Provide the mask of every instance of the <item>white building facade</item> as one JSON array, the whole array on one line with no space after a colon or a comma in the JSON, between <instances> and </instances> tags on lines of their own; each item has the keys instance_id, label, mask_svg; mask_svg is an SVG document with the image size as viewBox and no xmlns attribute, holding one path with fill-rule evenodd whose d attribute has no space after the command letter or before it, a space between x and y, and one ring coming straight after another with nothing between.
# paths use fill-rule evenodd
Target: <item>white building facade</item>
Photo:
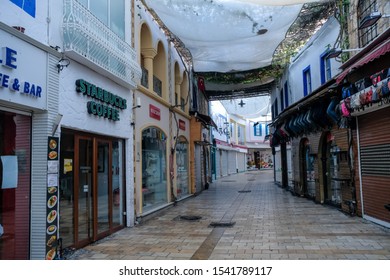
<instances>
[{"instance_id":1,"label":"white building facade","mask_svg":"<svg viewBox=\"0 0 390 280\"><path fill-rule=\"evenodd\" d=\"M12 182L5 182L1 189L2 199L15 197L15 204L2 206L0 222L7 236L15 236L2 248L1 259L48 259L59 258L60 248L78 248L111 234L121 228L134 225L134 206L133 163L133 131L131 126L133 99L133 93L141 76L141 72L132 43L131 26L133 21L131 1L101 1L97 3L90 1L63 0L60 4L51 5L50 1L30 1L29 5L12 1L3 1L1 12L1 41L7 43L8 54L2 60L7 72L1 71L12 83L3 83L0 105L2 127L13 127L16 133L1 136L15 142L13 147L1 147L3 176L15 178ZM17 164L17 173L10 171L3 162ZM24 140L31 144L31 149L17 139L23 135ZM17 89L17 78L22 86ZM21 218L20 211L28 214Z\"/></svg>"}]
</instances>

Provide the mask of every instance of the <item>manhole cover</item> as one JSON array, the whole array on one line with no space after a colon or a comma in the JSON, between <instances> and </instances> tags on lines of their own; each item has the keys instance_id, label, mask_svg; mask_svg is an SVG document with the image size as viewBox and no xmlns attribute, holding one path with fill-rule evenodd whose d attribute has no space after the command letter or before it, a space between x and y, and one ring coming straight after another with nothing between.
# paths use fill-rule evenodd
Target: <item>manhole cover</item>
<instances>
[{"instance_id":1,"label":"manhole cover","mask_svg":"<svg viewBox=\"0 0 390 280\"><path fill-rule=\"evenodd\" d=\"M241 193L249 193L252 191L250 190L241 190L237 192Z\"/></svg>"},{"instance_id":2,"label":"manhole cover","mask_svg":"<svg viewBox=\"0 0 390 280\"><path fill-rule=\"evenodd\" d=\"M179 216L180 220L192 221L196 221L201 219L202 218L201 216L191 215L185 215L183 216Z\"/></svg>"},{"instance_id":3,"label":"manhole cover","mask_svg":"<svg viewBox=\"0 0 390 280\"><path fill-rule=\"evenodd\" d=\"M211 225L209 226L216 227L233 227L235 223L236 222L213 222L209 224Z\"/></svg>"}]
</instances>

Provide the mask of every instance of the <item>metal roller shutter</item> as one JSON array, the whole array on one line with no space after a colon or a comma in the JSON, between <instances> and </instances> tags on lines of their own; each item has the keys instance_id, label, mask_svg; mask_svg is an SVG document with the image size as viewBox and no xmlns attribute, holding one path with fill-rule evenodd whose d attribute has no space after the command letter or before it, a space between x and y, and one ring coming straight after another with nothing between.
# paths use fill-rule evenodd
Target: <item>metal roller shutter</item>
<instances>
[{"instance_id":1,"label":"metal roller shutter","mask_svg":"<svg viewBox=\"0 0 390 280\"><path fill-rule=\"evenodd\" d=\"M228 174L233 174L237 173L236 156L236 152L234 151L229 151L228 154Z\"/></svg>"},{"instance_id":2,"label":"metal roller shutter","mask_svg":"<svg viewBox=\"0 0 390 280\"><path fill-rule=\"evenodd\" d=\"M238 172L242 172L246 171L246 154L242 153L238 153L237 156L237 160Z\"/></svg>"},{"instance_id":3,"label":"metal roller shutter","mask_svg":"<svg viewBox=\"0 0 390 280\"><path fill-rule=\"evenodd\" d=\"M228 174L228 151L223 150L222 153L221 164L222 162L222 176L227 176Z\"/></svg>"},{"instance_id":4,"label":"metal roller shutter","mask_svg":"<svg viewBox=\"0 0 390 280\"><path fill-rule=\"evenodd\" d=\"M220 150L216 150L215 154L216 158L216 179L221 178L221 152Z\"/></svg>"},{"instance_id":5,"label":"metal roller shutter","mask_svg":"<svg viewBox=\"0 0 390 280\"><path fill-rule=\"evenodd\" d=\"M390 212L383 206L390 203L390 131L389 127L390 121L390 109L386 108L366 115L361 116L358 120L359 128L360 150L360 160L362 188L364 215L389 223L390 221Z\"/></svg>"}]
</instances>

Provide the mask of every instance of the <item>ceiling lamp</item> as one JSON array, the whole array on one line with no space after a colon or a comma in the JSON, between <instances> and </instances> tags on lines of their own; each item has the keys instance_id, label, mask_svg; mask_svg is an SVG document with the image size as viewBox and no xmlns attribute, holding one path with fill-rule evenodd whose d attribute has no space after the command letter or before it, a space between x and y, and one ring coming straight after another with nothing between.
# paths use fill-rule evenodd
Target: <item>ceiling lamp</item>
<instances>
[{"instance_id":1,"label":"ceiling lamp","mask_svg":"<svg viewBox=\"0 0 390 280\"><path fill-rule=\"evenodd\" d=\"M380 18L385 17L390 17L390 15L384 14L386 15L383 15L379 12L374 12L366 16L360 21L358 29L363 29L371 26L375 24Z\"/></svg>"}]
</instances>

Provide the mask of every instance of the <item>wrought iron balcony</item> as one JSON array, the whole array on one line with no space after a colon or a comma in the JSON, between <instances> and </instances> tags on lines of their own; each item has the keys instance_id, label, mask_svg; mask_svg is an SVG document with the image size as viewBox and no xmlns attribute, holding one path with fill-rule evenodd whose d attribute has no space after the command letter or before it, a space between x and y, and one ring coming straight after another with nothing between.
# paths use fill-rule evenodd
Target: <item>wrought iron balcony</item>
<instances>
[{"instance_id":1,"label":"wrought iron balcony","mask_svg":"<svg viewBox=\"0 0 390 280\"><path fill-rule=\"evenodd\" d=\"M155 76L153 76L153 91L157 93L161 98L162 96L162 81Z\"/></svg>"},{"instance_id":2,"label":"wrought iron balcony","mask_svg":"<svg viewBox=\"0 0 390 280\"><path fill-rule=\"evenodd\" d=\"M76 0L64 0L63 29L64 44L65 52L71 54L75 53L79 55L77 58L79 62L90 66L91 62L103 69L105 73L111 74L110 77L127 86L131 86L136 87L142 75L140 66L137 62L137 58L135 50L122 39L112 31L87 9Z\"/></svg>"},{"instance_id":3,"label":"wrought iron balcony","mask_svg":"<svg viewBox=\"0 0 390 280\"><path fill-rule=\"evenodd\" d=\"M141 85L145 87L146 88L150 87L148 85L148 72L149 72L146 68L142 67L141 68L142 70Z\"/></svg>"}]
</instances>

